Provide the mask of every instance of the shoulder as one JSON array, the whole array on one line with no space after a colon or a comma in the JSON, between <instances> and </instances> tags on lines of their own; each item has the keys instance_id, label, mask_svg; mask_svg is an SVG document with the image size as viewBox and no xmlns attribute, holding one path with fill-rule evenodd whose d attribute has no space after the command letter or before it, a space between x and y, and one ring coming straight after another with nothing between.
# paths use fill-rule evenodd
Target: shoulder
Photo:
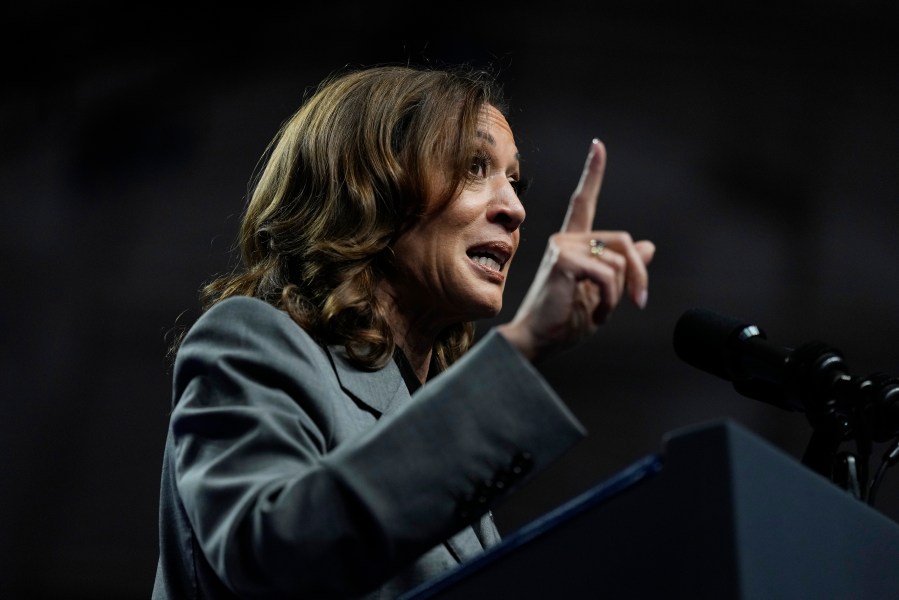
<instances>
[{"instance_id":1,"label":"shoulder","mask_svg":"<svg viewBox=\"0 0 899 600\"><path fill-rule=\"evenodd\" d=\"M198 320L195 326L241 322L263 323L268 322L275 324L285 320L292 322L285 311L257 298L248 296L233 296L220 301L208 309Z\"/></svg>"},{"instance_id":2,"label":"shoulder","mask_svg":"<svg viewBox=\"0 0 899 600\"><path fill-rule=\"evenodd\" d=\"M308 388L318 390L336 377L326 349L319 344L284 311L261 300L250 297L232 297L213 305L197 320L186 334L176 355L173 370L173 400L176 404L190 388L205 389L211 386L217 390L212 396L207 391L200 395L207 400L211 397L226 397L235 390L246 390L276 386L290 396L297 398L312 395Z\"/></svg>"},{"instance_id":3,"label":"shoulder","mask_svg":"<svg viewBox=\"0 0 899 600\"><path fill-rule=\"evenodd\" d=\"M202 332L215 331L221 335L228 334L250 337L280 333L287 335L309 338L308 334L283 310L257 298L246 296L234 296L218 302L206 311L189 330L187 337L196 336Z\"/></svg>"},{"instance_id":4,"label":"shoulder","mask_svg":"<svg viewBox=\"0 0 899 600\"><path fill-rule=\"evenodd\" d=\"M178 353L178 358L194 357L213 354L218 355L226 353L246 356L261 352L269 356L273 353L290 355L323 353L324 349L283 310L254 297L236 296L218 302L201 315L186 334Z\"/></svg>"}]
</instances>

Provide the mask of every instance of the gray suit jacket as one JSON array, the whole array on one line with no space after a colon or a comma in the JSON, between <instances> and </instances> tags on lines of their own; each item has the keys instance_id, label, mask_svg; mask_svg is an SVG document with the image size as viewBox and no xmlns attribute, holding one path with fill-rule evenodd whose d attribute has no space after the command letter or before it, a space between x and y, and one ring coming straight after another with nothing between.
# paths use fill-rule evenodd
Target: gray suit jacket
<instances>
[{"instance_id":1,"label":"gray suit jacket","mask_svg":"<svg viewBox=\"0 0 899 600\"><path fill-rule=\"evenodd\" d=\"M185 337L176 359L173 382L173 410L163 458L160 501L160 552L153 599L234 598L391 598L444 572L499 540L487 510L532 473L551 462L585 435L583 428L536 371L503 337L491 331L453 366L410 396L395 362L374 373L352 367L340 347L320 347L282 311L254 298L238 297L222 301L201 316Z\"/></svg>"}]
</instances>

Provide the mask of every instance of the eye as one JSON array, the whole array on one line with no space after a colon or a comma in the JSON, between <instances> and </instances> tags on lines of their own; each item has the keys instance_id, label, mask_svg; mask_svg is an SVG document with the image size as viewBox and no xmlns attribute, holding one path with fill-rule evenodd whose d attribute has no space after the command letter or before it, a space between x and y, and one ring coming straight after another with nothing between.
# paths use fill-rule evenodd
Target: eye
<instances>
[{"instance_id":1,"label":"eye","mask_svg":"<svg viewBox=\"0 0 899 600\"><path fill-rule=\"evenodd\" d=\"M479 152L473 158L468 173L476 178L481 178L486 177L491 160L489 156L485 153Z\"/></svg>"},{"instance_id":2,"label":"eye","mask_svg":"<svg viewBox=\"0 0 899 600\"><path fill-rule=\"evenodd\" d=\"M523 179L510 177L509 181L514 191L519 198L523 197L527 191L530 185L530 179Z\"/></svg>"}]
</instances>

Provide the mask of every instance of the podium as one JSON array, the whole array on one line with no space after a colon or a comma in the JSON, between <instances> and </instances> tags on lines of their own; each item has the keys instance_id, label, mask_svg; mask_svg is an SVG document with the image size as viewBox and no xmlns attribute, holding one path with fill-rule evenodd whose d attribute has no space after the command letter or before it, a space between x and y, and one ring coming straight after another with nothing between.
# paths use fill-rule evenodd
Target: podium
<instances>
[{"instance_id":1,"label":"podium","mask_svg":"<svg viewBox=\"0 0 899 600\"><path fill-rule=\"evenodd\" d=\"M649 456L516 531L478 557L403 596L403 600L641 598L739 600L796 600L899 599L899 525L733 421L723 420L691 426L664 435L661 452Z\"/></svg>"}]
</instances>

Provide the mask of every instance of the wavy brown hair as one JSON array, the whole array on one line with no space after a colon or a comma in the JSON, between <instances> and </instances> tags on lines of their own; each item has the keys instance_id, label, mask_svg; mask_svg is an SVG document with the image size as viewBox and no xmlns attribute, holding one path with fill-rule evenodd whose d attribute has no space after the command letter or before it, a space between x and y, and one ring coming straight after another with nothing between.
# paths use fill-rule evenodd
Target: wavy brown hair
<instances>
[{"instance_id":1,"label":"wavy brown hair","mask_svg":"<svg viewBox=\"0 0 899 600\"><path fill-rule=\"evenodd\" d=\"M296 322L321 343L345 345L350 358L359 368L378 369L390 360L396 345L382 306L374 294L377 281L392 269L391 245L401 232L414 224L424 211L452 200L465 185L478 144L476 133L481 110L489 104L506 113L502 90L491 72L465 67L443 69L403 66L379 66L342 72L326 79L282 126L266 151L243 216L238 238L242 262L233 271L206 284L200 294L203 311L225 298L238 295L254 296L286 310ZM432 352L437 367L442 371L466 351L473 340L474 324L468 321L449 326L439 335Z\"/></svg>"}]
</instances>

